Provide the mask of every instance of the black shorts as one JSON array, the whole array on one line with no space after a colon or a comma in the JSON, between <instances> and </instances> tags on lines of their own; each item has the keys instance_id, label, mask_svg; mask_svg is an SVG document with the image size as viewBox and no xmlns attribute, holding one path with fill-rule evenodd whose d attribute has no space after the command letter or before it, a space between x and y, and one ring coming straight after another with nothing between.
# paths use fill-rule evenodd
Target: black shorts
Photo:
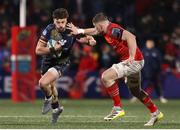
<instances>
[{"instance_id":1,"label":"black shorts","mask_svg":"<svg viewBox=\"0 0 180 130\"><path fill-rule=\"evenodd\" d=\"M70 65L70 60L68 60L63 63L59 63L59 64L51 62L42 63L41 68L41 74L44 75L49 69L53 67L54 68L56 69L59 74L64 74L66 72Z\"/></svg>"}]
</instances>

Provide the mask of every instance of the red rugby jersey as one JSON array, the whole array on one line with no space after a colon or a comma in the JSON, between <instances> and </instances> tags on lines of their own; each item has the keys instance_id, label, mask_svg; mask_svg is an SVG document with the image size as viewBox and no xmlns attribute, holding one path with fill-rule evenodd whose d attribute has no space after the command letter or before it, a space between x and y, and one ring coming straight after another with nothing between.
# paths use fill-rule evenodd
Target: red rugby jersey
<instances>
[{"instance_id":1,"label":"red rugby jersey","mask_svg":"<svg viewBox=\"0 0 180 130\"><path fill-rule=\"evenodd\" d=\"M119 25L114 23L110 23L107 29L107 33L103 34L103 35L108 43L108 44L112 46L116 52L116 53L120 55L120 59L123 60L125 60L129 58L129 50L127 42L122 40L121 37L122 37L122 33L124 29ZM139 48L137 46L136 53L134 59L137 61L139 61L144 59L142 54Z\"/></svg>"}]
</instances>

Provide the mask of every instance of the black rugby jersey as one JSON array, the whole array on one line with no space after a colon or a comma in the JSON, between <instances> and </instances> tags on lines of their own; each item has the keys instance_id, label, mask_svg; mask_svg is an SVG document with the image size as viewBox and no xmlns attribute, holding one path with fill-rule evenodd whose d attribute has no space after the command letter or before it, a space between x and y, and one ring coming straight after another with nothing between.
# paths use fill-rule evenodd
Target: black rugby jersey
<instances>
[{"instance_id":1,"label":"black rugby jersey","mask_svg":"<svg viewBox=\"0 0 180 130\"><path fill-rule=\"evenodd\" d=\"M47 42L50 40L60 41L62 44L62 48L61 52L58 52L62 54L57 55L59 56L52 54L48 54L43 56L43 63L53 63L51 62L56 63L62 63L70 59L70 58L72 47L76 40L76 37L71 35L70 34L69 30L65 30L64 32L58 32L58 30L56 29L54 24L49 24L43 31L41 35L41 39Z\"/></svg>"}]
</instances>

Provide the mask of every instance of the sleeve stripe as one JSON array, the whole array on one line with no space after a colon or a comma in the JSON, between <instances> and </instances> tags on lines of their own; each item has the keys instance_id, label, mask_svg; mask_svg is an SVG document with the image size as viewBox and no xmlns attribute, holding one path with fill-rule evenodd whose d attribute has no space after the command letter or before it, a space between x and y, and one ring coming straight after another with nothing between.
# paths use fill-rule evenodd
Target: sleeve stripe
<instances>
[{"instance_id":1,"label":"sleeve stripe","mask_svg":"<svg viewBox=\"0 0 180 130\"><path fill-rule=\"evenodd\" d=\"M49 41L43 36L41 36L40 39L41 40L45 42Z\"/></svg>"},{"instance_id":2,"label":"sleeve stripe","mask_svg":"<svg viewBox=\"0 0 180 130\"><path fill-rule=\"evenodd\" d=\"M45 43L47 42L41 39L39 39L40 42Z\"/></svg>"}]
</instances>

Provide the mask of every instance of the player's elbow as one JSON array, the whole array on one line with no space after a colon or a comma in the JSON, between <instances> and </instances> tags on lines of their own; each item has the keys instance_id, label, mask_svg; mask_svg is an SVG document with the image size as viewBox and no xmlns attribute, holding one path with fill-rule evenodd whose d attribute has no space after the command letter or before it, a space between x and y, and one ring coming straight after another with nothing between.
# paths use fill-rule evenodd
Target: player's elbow
<instances>
[{"instance_id":1,"label":"player's elbow","mask_svg":"<svg viewBox=\"0 0 180 130\"><path fill-rule=\"evenodd\" d=\"M37 46L35 50L36 55L39 55L39 48Z\"/></svg>"},{"instance_id":2,"label":"player's elbow","mask_svg":"<svg viewBox=\"0 0 180 130\"><path fill-rule=\"evenodd\" d=\"M36 55L42 55L41 52L41 51L40 47L36 47L35 51Z\"/></svg>"}]
</instances>

